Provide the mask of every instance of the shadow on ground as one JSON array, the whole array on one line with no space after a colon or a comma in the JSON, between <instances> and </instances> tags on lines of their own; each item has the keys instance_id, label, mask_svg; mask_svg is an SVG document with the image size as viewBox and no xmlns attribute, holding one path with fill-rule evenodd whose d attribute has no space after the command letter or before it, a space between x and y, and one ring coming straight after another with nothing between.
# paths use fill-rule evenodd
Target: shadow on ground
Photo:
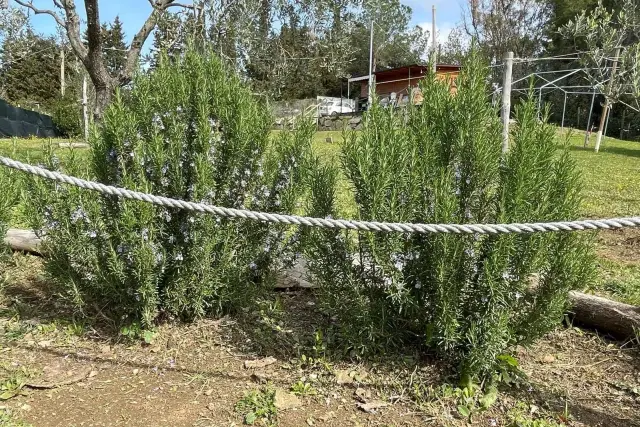
<instances>
[{"instance_id":1,"label":"shadow on ground","mask_svg":"<svg viewBox=\"0 0 640 427\"><path fill-rule=\"evenodd\" d=\"M605 153L619 155L629 157L635 157L640 158L640 143L637 144L637 149L631 149L623 147L613 146L607 146L606 142L601 146L600 151L601 153ZM593 152L594 150L593 143L586 147L575 145L570 145L570 151L587 152Z\"/></svg>"}]
</instances>

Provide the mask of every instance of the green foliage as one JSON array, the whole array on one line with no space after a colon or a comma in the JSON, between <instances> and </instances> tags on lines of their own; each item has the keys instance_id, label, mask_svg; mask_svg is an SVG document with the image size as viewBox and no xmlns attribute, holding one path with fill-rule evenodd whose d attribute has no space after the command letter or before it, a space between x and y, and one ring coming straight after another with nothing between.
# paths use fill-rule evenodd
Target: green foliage
<instances>
[{"instance_id":1,"label":"green foliage","mask_svg":"<svg viewBox=\"0 0 640 427\"><path fill-rule=\"evenodd\" d=\"M157 332L150 330L146 330L141 327L136 321L132 323L124 326L120 330L120 334L130 339L135 340L143 340L147 344L152 344L157 336Z\"/></svg>"},{"instance_id":2,"label":"green foliage","mask_svg":"<svg viewBox=\"0 0 640 427\"><path fill-rule=\"evenodd\" d=\"M308 382L299 381L291 386L291 390L292 394L302 396L309 396L317 394L317 390Z\"/></svg>"},{"instance_id":3,"label":"green foliage","mask_svg":"<svg viewBox=\"0 0 640 427\"><path fill-rule=\"evenodd\" d=\"M125 41L125 36L122 22L117 15L112 23L102 23L100 27L100 32L102 43L102 59L109 73L113 77L117 77L124 68L126 63L127 55L127 47ZM83 43L88 47L88 29L85 29L83 36Z\"/></svg>"},{"instance_id":4,"label":"green foliage","mask_svg":"<svg viewBox=\"0 0 640 427\"><path fill-rule=\"evenodd\" d=\"M0 199L0 238L5 235L10 221L12 217L14 207L17 205L21 191L21 176L16 172L5 167L0 167L0 187L3 191L3 195ZM3 243L0 247L0 260L5 253L5 248Z\"/></svg>"},{"instance_id":5,"label":"green foliage","mask_svg":"<svg viewBox=\"0 0 640 427\"><path fill-rule=\"evenodd\" d=\"M2 64L0 68L0 78L2 91L7 100L24 108L33 108L49 106L54 100L60 88L60 66L58 58L58 48L54 38L45 38L31 32L28 32L20 38L5 40L2 46Z\"/></svg>"},{"instance_id":6,"label":"green foliage","mask_svg":"<svg viewBox=\"0 0 640 427\"><path fill-rule=\"evenodd\" d=\"M381 0L361 2L352 0L311 0L275 2L260 0L244 0L226 5L211 3L211 17L223 31L210 31L211 43L231 61L242 64L255 89L277 99L313 98L317 95L344 96L343 80L347 76L368 74L370 22L375 21L374 41L376 62L378 69L419 62L426 48L429 33L418 26L410 26L412 9L397 0ZM242 17L229 19L218 9L226 8L231 10L230 17L241 4L244 9L254 10L254 14L236 13ZM246 62L238 59L247 58ZM252 29L248 35L247 28Z\"/></svg>"},{"instance_id":7,"label":"green foliage","mask_svg":"<svg viewBox=\"0 0 640 427\"><path fill-rule=\"evenodd\" d=\"M34 229L47 233L45 269L52 281L82 310L99 307L129 321L139 321L142 328L150 328L159 314L189 319L206 314L217 314L235 309L252 300L261 283L268 284L275 270L292 261L299 236L287 226L275 226L253 221L234 220L99 195L72 187L62 187L53 183L31 180L30 208ZM87 176L100 182L167 197L222 206L276 212L293 212L302 190L313 128L309 122L298 123L295 131L282 132L273 142L269 140L270 117L247 89L212 55L190 51L174 61L165 58L152 73L138 76L126 101L118 94L98 127L92 133L89 171L83 169L72 154L65 159L65 170L74 175ZM48 168L59 168L55 156L49 156Z\"/></svg>"},{"instance_id":8,"label":"green foliage","mask_svg":"<svg viewBox=\"0 0 640 427\"><path fill-rule=\"evenodd\" d=\"M553 328L562 318L568 291L592 280L592 260L589 235L574 233L548 233L484 235L409 235L312 229L306 234L308 265L320 290L322 307L334 321L335 332L349 350L359 354L400 349L412 344L423 344L456 365L463 377L476 378L492 374L500 362L497 357L514 344L528 343ZM457 82L457 96L450 93L448 85L429 76L423 81L424 107L412 107L404 114L375 104L364 118L363 132L347 134L342 150L342 170L353 187L360 220L426 223L500 223L569 220L578 217L580 180L575 164L566 147L558 156L554 129L539 119L532 98L518 106L510 151L501 155L501 128L497 111L491 106L486 90L486 70L475 52L468 60ZM312 216L340 216L335 206L337 170L331 166L318 167L312 179L310 208Z\"/></svg>"},{"instance_id":9,"label":"green foliage","mask_svg":"<svg viewBox=\"0 0 640 427\"><path fill-rule=\"evenodd\" d=\"M52 118L56 126L65 137L76 137L83 134L83 130L81 106L72 95L66 95L57 98L53 103L51 109Z\"/></svg>"},{"instance_id":10,"label":"green foliage","mask_svg":"<svg viewBox=\"0 0 640 427\"><path fill-rule=\"evenodd\" d=\"M7 427L31 427L31 424L28 424L19 420L14 417L14 411L8 408L0 408L0 425Z\"/></svg>"},{"instance_id":11,"label":"green foliage","mask_svg":"<svg viewBox=\"0 0 640 427\"><path fill-rule=\"evenodd\" d=\"M0 401L8 400L16 396L26 394L24 387L28 379L33 377L35 373L34 371L24 366L16 369L8 369L4 367L0 367L1 374L0 381Z\"/></svg>"},{"instance_id":12,"label":"green foliage","mask_svg":"<svg viewBox=\"0 0 640 427\"><path fill-rule=\"evenodd\" d=\"M103 55L106 66L112 76L116 76L125 68L127 53L127 47L125 41L125 36L122 23L118 15L112 23L108 25L110 26L102 25L103 39Z\"/></svg>"},{"instance_id":13,"label":"green foliage","mask_svg":"<svg viewBox=\"0 0 640 427\"><path fill-rule=\"evenodd\" d=\"M640 27L640 13L635 0L621 0L614 8L608 8L601 2L591 11L583 10L571 20L558 30L562 36L575 42L576 46L585 47L586 53L580 56L580 65L584 68L587 78L593 86L598 88L609 101L617 102L624 93L631 92L636 99L640 94L640 73L637 69L640 58L640 38L637 32ZM616 49L620 49L620 59L617 65L618 69L616 77L605 86L601 82L608 80L611 75L611 58Z\"/></svg>"},{"instance_id":14,"label":"green foliage","mask_svg":"<svg viewBox=\"0 0 640 427\"><path fill-rule=\"evenodd\" d=\"M246 425L254 425L254 423L259 422L263 425L268 426L275 426L277 421L277 409L274 404L275 390L269 386L245 392L244 397L235 404L235 410L242 414Z\"/></svg>"}]
</instances>

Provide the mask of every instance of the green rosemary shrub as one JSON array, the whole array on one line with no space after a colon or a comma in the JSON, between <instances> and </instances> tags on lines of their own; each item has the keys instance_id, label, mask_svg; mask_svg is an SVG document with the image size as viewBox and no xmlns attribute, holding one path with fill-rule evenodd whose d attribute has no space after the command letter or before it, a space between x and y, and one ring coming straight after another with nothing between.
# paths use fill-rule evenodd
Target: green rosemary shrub
<instances>
[{"instance_id":1,"label":"green rosemary shrub","mask_svg":"<svg viewBox=\"0 0 640 427\"><path fill-rule=\"evenodd\" d=\"M7 252L7 251L3 241L10 221L12 216L12 210L18 202L20 193L21 183L19 179L18 173L9 169L4 167L0 167L0 188L3 194L0 198L0 262Z\"/></svg>"},{"instance_id":2,"label":"green rosemary shrub","mask_svg":"<svg viewBox=\"0 0 640 427\"><path fill-rule=\"evenodd\" d=\"M148 328L160 314L188 319L210 313L215 314L242 306L262 283L268 282L272 272L289 260L296 249L298 234L283 226L225 218L156 206L46 182L32 181L31 196L34 226L45 234L46 270L64 293L82 309L108 310L129 321L140 321ZM309 123L300 122L294 131L285 131L270 142L271 119L266 109L214 55L190 51L177 60L164 59L154 71L136 78L126 98L119 93L91 137L90 164L86 172L72 158L64 164L72 174L84 175L103 183L167 197L228 207L277 212L292 212L301 194L313 130ZM55 159L50 159L48 167L56 168Z\"/></svg>"},{"instance_id":3,"label":"green rosemary shrub","mask_svg":"<svg viewBox=\"0 0 640 427\"><path fill-rule=\"evenodd\" d=\"M585 284L592 275L589 235L577 233L550 233L479 235L373 233L312 229L305 232L307 262L320 291L323 308L333 320L334 333L350 351L358 353L382 352L422 344L456 365L465 378L481 378L495 370L499 357L512 345L529 343L555 326L562 318L569 290ZM501 128L498 111L490 104L486 86L486 69L475 53L468 60L457 82L457 95L451 95L447 82L437 82L431 75L422 81L423 107L411 107L404 114L375 105L366 113L362 132L349 132L342 148L341 169L353 188L360 220L426 223L500 223L569 220L577 218L580 199L579 174L567 148L556 141L554 128L541 121L531 98L517 107L510 151L501 155ZM335 204L337 170L331 166L317 168L312 176L310 211L313 216L340 216Z\"/></svg>"}]
</instances>

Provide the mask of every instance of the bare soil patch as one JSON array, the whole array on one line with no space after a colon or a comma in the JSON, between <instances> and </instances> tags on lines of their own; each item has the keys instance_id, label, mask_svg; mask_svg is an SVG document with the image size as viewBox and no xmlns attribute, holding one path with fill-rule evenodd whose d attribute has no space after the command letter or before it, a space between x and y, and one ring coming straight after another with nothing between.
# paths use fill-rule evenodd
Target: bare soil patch
<instances>
[{"instance_id":1,"label":"bare soil patch","mask_svg":"<svg viewBox=\"0 0 640 427\"><path fill-rule=\"evenodd\" d=\"M124 338L106 318L84 323L55 297L41 276L38 257L16 256L5 273L7 279L0 307L0 387L17 378L23 384L1 403L0 407L16 420L38 426L240 426L247 420L246 413L235 408L247 393L276 390L287 398L298 392L289 409L277 409L272 425L287 426L519 426L534 420L547 423L535 426L640 426L640 351L630 343L618 343L573 327L560 328L529 348L513 349L527 378L517 387L504 387L489 410L473 412L470 420L459 414L460 400L446 366L421 354L390 355L378 360L362 361L325 355L314 333L321 318L312 291L278 292L257 313L244 313L220 319L204 319L191 324L164 324L149 343Z\"/></svg>"},{"instance_id":2,"label":"bare soil patch","mask_svg":"<svg viewBox=\"0 0 640 427\"><path fill-rule=\"evenodd\" d=\"M636 228L623 228L625 229L607 230L600 231L598 235L597 248L598 255L603 258L620 263L636 264L640 264L640 229Z\"/></svg>"}]
</instances>

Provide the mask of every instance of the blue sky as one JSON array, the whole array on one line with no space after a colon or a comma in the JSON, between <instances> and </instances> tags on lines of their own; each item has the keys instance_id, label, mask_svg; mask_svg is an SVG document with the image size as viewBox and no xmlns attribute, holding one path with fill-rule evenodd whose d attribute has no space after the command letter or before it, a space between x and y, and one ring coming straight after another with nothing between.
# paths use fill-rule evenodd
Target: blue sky
<instances>
[{"instance_id":1,"label":"blue sky","mask_svg":"<svg viewBox=\"0 0 640 427\"><path fill-rule=\"evenodd\" d=\"M426 29L431 30L431 7L435 4L437 11L436 21L439 41L444 42L452 28L461 20L462 12L468 0L432 0L427 2L418 0L401 0L402 3L411 7L413 11L412 24L422 26ZM113 20L118 14L123 23L127 40L129 42L152 10L148 0L101 0L100 5L100 17L103 22ZM45 15L38 15L31 18L36 31L47 34L55 33L55 23L52 17ZM39 8L46 9L53 9L53 0L34 0L34 5ZM83 0L77 0L76 4L82 19L85 17Z\"/></svg>"},{"instance_id":2,"label":"blue sky","mask_svg":"<svg viewBox=\"0 0 640 427\"><path fill-rule=\"evenodd\" d=\"M436 5L436 25L438 41L442 43L446 41L451 30L462 20L463 12L467 8L468 0L433 0L429 1L411 0L401 0L401 3L405 4L411 7L413 12L412 24L421 26L431 32L432 12L432 5Z\"/></svg>"}]
</instances>

